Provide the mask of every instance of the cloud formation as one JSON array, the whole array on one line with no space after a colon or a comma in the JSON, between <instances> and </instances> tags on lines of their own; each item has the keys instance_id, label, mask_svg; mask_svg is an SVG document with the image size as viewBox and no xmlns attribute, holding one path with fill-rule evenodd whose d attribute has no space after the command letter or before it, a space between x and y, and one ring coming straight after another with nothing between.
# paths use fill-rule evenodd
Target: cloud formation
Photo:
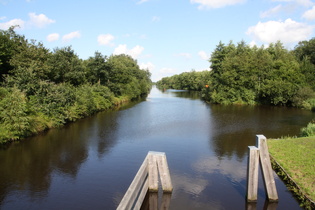
<instances>
[{"instance_id":1,"label":"cloud formation","mask_svg":"<svg viewBox=\"0 0 315 210\"><path fill-rule=\"evenodd\" d=\"M20 29L23 29L25 26L25 21L24 21L21 19L13 19L11 20L6 22L0 23L0 29L5 30L9 29L12 26L19 26ZM1 18L4 19L6 18Z\"/></svg>"},{"instance_id":2,"label":"cloud formation","mask_svg":"<svg viewBox=\"0 0 315 210\"><path fill-rule=\"evenodd\" d=\"M36 13L29 13L28 16L29 16L29 20L27 21L25 21L21 19L13 19L6 22L0 23L0 29L6 30L12 26L17 26L17 25L21 28L19 29L24 29L26 26L31 27L42 28L52 23L55 23L55 20L49 19L46 15L42 14L36 15ZM3 21L6 18L2 18Z\"/></svg>"},{"instance_id":3,"label":"cloud formation","mask_svg":"<svg viewBox=\"0 0 315 210\"><path fill-rule=\"evenodd\" d=\"M60 35L57 33L51 33L53 34L49 34L46 38L48 42L51 42L59 40Z\"/></svg>"},{"instance_id":4,"label":"cloud formation","mask_svg":"<svg viewBox=\"0 0 315 210\"><path fill-rule=\"evenodd\" d=\"M134 48L130 49L127 48L127 45L123 44L125 45L120 44L118 47L116 47L113 53L115 55L125 54L129 55L133 58L135 59L141 54L144 49L144 47L138 45L137 44Z\"/></svg>"},{"instance_id":5,"label":"cloud formation","mask_svg":"<svg viewBox=\"0 0 315 210\"><path fill-rule=\"evenodd\" d=\"M113 35L109 34L102 34L98 36L97 40L99 45L110 46L114 46L114 44L110 41L112 41L116 38Z\"/></svg>"},{"instance_id":6,"label":"cloud formation","mask_svg":"<svg viewBox=\"0 0 315 210\"><path fill-rule=\"evenodd\" d=\"M150 71L153 71L155 67L153 63L149 62L145 63L142 63L139 65L140 69L148 70L147 69Z\"/></svg>"},{"instance_id":7,"label":"cloud formation","mask_svg":"<svg viewBox=\"0 0 315 210\"><path fill-rule=\"evenodd\" d=\"M81 36L80 32L79 31L75 31L73 32L72 32L63 36L62 39L63 42L68 42L75 38L80 38Z\"/></svg>"},{"instance_id":8,"label":"cloud formation","mask_svg":"<svg viewBox=\"0 0 315 210\"><path fill-rule=\"evenodd\" d=\"M302 18L306 19L307 20L311 20L309 21L314 20L315 20L315 7L314 5L311 9L306 11L302 16Z\"/></svg>"},{"instance_id":9,"label":"cloud formation","mask_svg":"<svg viewBox=\"0 0 315 210\"><path fill-rule=\"evenodd\" d=\"M243 3L247 0L191 0L189 1L193 4L201 4L198 7L198 9L211 9L220 8L237 4Z\"/></svg>"},{"instance_id":10,"label":"cloud formation","mask_svg":"<svg viewBox=\"0 0 315 210\"><path fill-rule=\"evenodd\" d=\"M55 23L55 20L49 19L46 15L42 14L36 15L36 13L29 13L30 20L29 22L30 24L36 26L34 27L42 28L52 23Z\"/></svg>"},{"instance_id":11,"label":"cloud formation","mask_svg":"<svg viewBox=\"0 0 315 210\"><path fill-rule=\"evenodd\" d=\"M289 18L284 21L277 21L259 22L254 26L249 27L246 34L252 36L255 41L259 41L263 43L268 43L277 42L279 39L282 43L287 44L294 43L302 40L306 40L313 32L314 26L308 25L304 23L297 22Z\"/></svg>"}]
</instances>

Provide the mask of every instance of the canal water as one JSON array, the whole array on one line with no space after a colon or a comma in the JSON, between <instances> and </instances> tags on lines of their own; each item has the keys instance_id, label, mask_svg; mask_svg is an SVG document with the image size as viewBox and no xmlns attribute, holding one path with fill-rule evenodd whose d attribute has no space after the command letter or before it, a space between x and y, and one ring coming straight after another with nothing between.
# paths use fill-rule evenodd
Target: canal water
<instances>
[{"instance_id":1,"label":"canal water","mask_svg":"<svg viewBox=\"0 0 315 210\"><path fill-rule=\"evenodd\" d=\"M314 113L297 109L257 106L231 106L209 105L200 100L197 93L170 90L162 92L154 87L146 99L115 111L107 111L68 125L60 129L51 130L45 133L0 149L0 209L116 209L123 196L148 152L149 151L158 151L166 153L174 189L172 195L169 209L245 209L247 155L247 147L255 144L255 134L262 134L269 138L277 138L298 135L300 128L305 126L315 117ZM279 198L278 209L299 209L298 203L287 190L281 180L275 175ZM269 204L265 200L265 192L260 174L257 209L262 209Z\"/></svg>"}]
</instances>

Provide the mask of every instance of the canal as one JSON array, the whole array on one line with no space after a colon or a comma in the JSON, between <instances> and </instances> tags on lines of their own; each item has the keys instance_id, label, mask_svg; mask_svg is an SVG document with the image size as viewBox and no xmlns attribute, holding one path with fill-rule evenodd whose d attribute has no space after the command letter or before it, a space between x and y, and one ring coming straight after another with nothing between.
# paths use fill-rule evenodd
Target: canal
<instances>
[{"instance_id":1,"label":"canal","mask_svg":"<svg viewBox=\"0 0 315 210\"><path fill-rule=\"evenodd\" d=\"M209 105L200 100L197 93L170 90L162 92L154 87L146 100L131 104L116 111L106 111L85 119L25 140L0 149L0 209L116 209L119 203L134 177L148 151L160 151L166 153L174 189L171 198L170 209L245 209L247 154L247 147L255 145L255 134L262 134L269 138L278 138L298 135L300 128L305 126L315 117L314 113L297 109L259 106L231 106ZM279 198L278 209L300 209L298 202L294 199L280 179L275 175ZM257 209L262 209L268 205L260 173Z\"/></svg>"}]
</instances>

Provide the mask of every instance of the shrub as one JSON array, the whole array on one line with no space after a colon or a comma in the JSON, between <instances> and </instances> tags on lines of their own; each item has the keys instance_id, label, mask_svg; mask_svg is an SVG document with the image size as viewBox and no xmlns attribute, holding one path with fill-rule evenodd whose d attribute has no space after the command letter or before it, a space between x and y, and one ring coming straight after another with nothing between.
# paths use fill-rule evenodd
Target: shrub
<instances>
[{"instance_id":1,"label":"shrub","mask_svg":"<svg viewBox=\"0 0 315 210\"><path fill-rule=\"evenodd\" d=\"M307 126L307 127L301 129L301 135L302 137L315 136L315 124L313 123L309 123Z\"/></svg>"}]
</instances>

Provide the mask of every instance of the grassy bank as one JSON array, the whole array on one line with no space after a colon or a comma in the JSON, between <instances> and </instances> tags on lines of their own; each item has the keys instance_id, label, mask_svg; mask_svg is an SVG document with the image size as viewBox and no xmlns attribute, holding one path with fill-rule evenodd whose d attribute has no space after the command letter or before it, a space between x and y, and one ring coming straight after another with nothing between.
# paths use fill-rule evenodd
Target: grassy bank
<instances>
[{"instance_id":1,"label":"grassy bank","mask_svg":"<svg viewBox=\"0 0 315 210\"><path fill-rule=\"evenodd\" d=\"M291 138L276 140L268 140L269 151L272 157L273 161L273 168L277 173L286 183L289 190L293 192L300 201L302 206L307 209L311 209L315 208L315 203L314 205L315 197L315 136L311 137Z\"/></svg>"}]
</instances>

